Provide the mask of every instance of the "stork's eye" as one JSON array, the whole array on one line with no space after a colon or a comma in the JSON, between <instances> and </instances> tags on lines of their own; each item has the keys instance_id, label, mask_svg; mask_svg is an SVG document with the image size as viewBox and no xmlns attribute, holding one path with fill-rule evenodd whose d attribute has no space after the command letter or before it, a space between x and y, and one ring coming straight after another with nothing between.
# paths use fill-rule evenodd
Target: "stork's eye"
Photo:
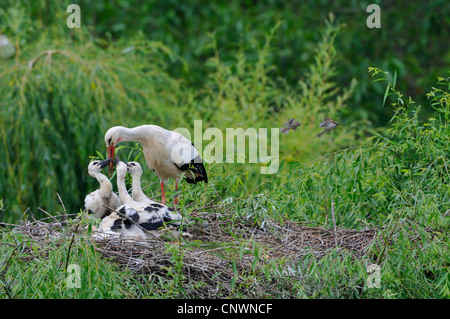
<instances>
[{"instance_id":1,"label":"stork's eye","mask_svg":"<svg viewBox=\"0 0 450 319\"><path fill-rule=\"evenodd\" d=\"M108 144L111 145L112 138L111 136L108 140Z\"/></svg>"},{"instance_id":2,"label":"stork's eye","mask_svg":"<svg viewBox=\"0 0 450 319\"><path fill-rule=\"evenodd\" d=\"M95 165L98 164L98 161L96 161L92 163Z\"/></svg>"}]
</instances>

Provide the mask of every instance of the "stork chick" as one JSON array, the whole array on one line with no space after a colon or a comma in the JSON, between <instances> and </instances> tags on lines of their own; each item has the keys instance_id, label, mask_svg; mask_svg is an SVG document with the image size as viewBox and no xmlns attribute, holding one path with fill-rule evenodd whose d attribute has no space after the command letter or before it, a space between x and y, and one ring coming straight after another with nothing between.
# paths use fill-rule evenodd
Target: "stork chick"
<instances>
[{"instance_id":1,"label":"stork chick","mask_svg":"<svg viewBox=\"0 0 450 319\"><path fill-rule=\"evenodd\" d=\"M113 212L109 215L104 217L98 227L99 228L93 227L94 232L93 233L93 237L96 238L101 239L108 238L112 236L116 236L120 235L113 231L111 231L111 228L116 220L120 218L120 217L116 212Z\"/></svg>"},{"instance_id":2,"label":"stork chick","mask_svg":"<svg viewBox=\"0 0 450 319\"><path fill-rule=\"evenodd\" d=\"M108 165L111 161L111 159L107 159L99 161L97 160L91 162L88 167L88 171L89 175L97 179L100 185L100 188L92 192L85 197L85 208L88 213L93 214L97 218L103 218L111 213L111 209L115 209L121 205L120 201L118 196L113 192L113 188L111 182L105 175L101 173L101 170Z\"/></svg>"},{"instance_id":3,"label":"stork chick","mask_svg":"<svg viewBox=\"0 0 450 319\"><path fill-rule=\"evenodd\" d=\"M179 221L182 219L181 215L177 213L174 209L162 204L159 204L154 201L150 199L143 193L141 185L141 177L143 173L141 165L137 162L127 162L127 171L131 174L132 178L132 196L133 200L137 201L144 204L148 204L147 211L151 210L156 212L160 215L162 220L170 225L177 227L181 225Z\"/></svg>"},{"instance_id":4,"label":"stork chick","mask_svg":"<svg viewBox=\"0 0 450 319\"><path fill-rule=\"evenodd\" d=\"M156 203L152 203L138 202L131 197L126 188L125 181L128 165L120 160L117 164L117 182L119 193L119 197L122 203L122 206L118 208L118 212L132 219L145 229L150 230L156 230L164 226L163 219L159 211L164 205ZM158 204L158 207L154 206Z\"/></svg>"},{"instance_id":5,"label":"stork chick","mask_svg":"<svg viewBox=\"0 0 450 319\"><path fill-rule=\"evenodd\" d=\"M118 218L120 219L116 219L110 229L112 231L118 234L122 238L126 237L127 238L132 238L145 239L146 235L143 230L136 225L131 222L130 220L122 218Z\"/></svg>"}]
</instances>

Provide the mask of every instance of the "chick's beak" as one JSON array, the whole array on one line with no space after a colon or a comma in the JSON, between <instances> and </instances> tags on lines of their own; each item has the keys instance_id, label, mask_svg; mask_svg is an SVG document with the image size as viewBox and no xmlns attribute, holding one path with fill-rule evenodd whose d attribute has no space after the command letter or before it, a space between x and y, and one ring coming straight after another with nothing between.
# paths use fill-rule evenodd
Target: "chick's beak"
<instances>
[{"instance_id":1,"label":"chick's beak","mask_svg":"<svg viewBox=\"0 0 450 319\"><path fill-rule=\"evenodd\" d=\"M99 162L100 166L101 170L102 169L107 166L107 165L111 163L112 159L107 159L103 160Z\"/></svg>"}]
</instances>

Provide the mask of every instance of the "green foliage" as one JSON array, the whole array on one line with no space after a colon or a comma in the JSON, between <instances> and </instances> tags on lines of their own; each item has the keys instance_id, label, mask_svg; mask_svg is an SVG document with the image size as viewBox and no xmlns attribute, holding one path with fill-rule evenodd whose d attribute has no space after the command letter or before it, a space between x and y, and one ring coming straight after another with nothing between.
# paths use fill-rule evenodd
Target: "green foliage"
<instances>
[{"instance_id":1,"label":"green foliage","mask_svg":"<svg viewBox=\"0 0 450 319\"><path fill-rule=\"evenodd\" d=\"M381 266L384 295L378 297L413 298L439 298L447 296L449 261L446 251L450 248L448 232L450 197L449 151L450 147L449 120L449 79L439 78L438 88L434 88L428 95L432 105L440 114L426 122L419 121L419 108L411 99L404 101L401 93L395 89L395 82L389 81L386 73L372 67L371 72L388 82L387 96L396 98L392 105L395 112L387 136L378 135L371 139L367 145L334 153L314 161L295 167L282 188L278 201L278 210L299 221L325 225L331 217L330 210L331 202L336 204L336 223L342 227L358 228L375 227L379 229L378 242L373 247L373 261Z\"/></svg>"},{"instance_id":2,"label":"green foliage","mask_svg":"<svg viewBox=\"0 0 450 319\"><path fill-rule=\"evenodd\" d=\"M87 31L79 30L75 38L54 42L45 35L27 45L16 63L11 61L1 71L0 93L2 97L0 124L0 140L3 158L0 167L4 175L0 183L0 191L8 208L9 221L29 207L35 208L39 206L52 212L57 209L56 192L60 193L69 210L76 211L88 190L87 185L92 182L86 173L89 156L95 155L95 150L103 149L103 134L111 126L116 124L135 126L144 115L148 122L163 122L168 113L162 105L173 102L171 93L154 95L163 89L176 90L179 85L164 73L165 59L173 58L169 49L158 43L139 38L124 43L116 43L104 50L98 48L98 43L89 39ZM153 105L156 111L148 114L143 105ZM25 24L28 18L22 14L19 23Z\"/></svg>"},{"instance_id":3,"label":"green foliage","mask_svg":"<svg viewBox=\"0 0 450 319\"><path fill-rule=\"evenodd\" d=\"M281 157L287 157L287 161L313 158L317 154L342 147L354 139L349 128L340 128L334 135L336 140L322 139L316 143L301 143L303 139L311 140L319 130L317 125L326 115L334 116L348 108L345 103L356 85L353 81L348 89L341 89L334 83L336 56L334 40L340 28L331 15L317 51L317 57L305 79L299 82L299 90L292 88L281 79L273 79L274 65L269 63L268 56L272 50L271 43L281 25L277 24L267 34L263 45L250 52L239 49L235 54L235 60L231 63L221 60L214 35L210 40L215 52L206 64L209 70L204 89L198 91L172 78L167 72L167 63L179 60L175 54L161 43L144 39L142 34L126 41L111 42L105 48L103 40L90 38L85 28L74 30L71 38L64 37L55 39L46 34L30 41L24 48L19 44L18 54L1 73L3 79L0 91L3 97L0 124L0 140L5 156L0 168L6 173L0 184L0 191L7 207L3 220L11 221L18 218L28 207L39 216L37 206L51 212L60 208L55 193L59 193L69 211L78 211L84 197L96 184L85 171L90 158L102 154L104 132L113 125L134 126L144 123L156 123L168 128L185 127L193 131L194 120L202 119L203 130L209 127L217 127L225 133L227 127L258 128L279 128L289 117L296 116L303 124L301 131L280 138ZM262 176L255 165L227 164L216 178L239 179L241 184L229 193L230 187L218 189L220 195L239 196L267 181L268 176ZM12 7L5 13L15 17L13 25L27 25L29 18L21 7ZM145 178L151 183L156 181L156 177L145 170ZM231 155L224 146L224 160ZM236 155L245 158L248 153ZM133 153L132 157L139 157L139 153ZM17 37L27 37L21 33ZM10 24L6 27L15 30Z\"/></svg>"},{"instance_id":4,"label":"green foliage","mask_svg":"<svg viewBox=\"0 0 450 319\"><path fill-rule=\"evenodd\" d=\"M3 0L2 4L4 9L14 6L24 8L31 18L25 33L26 37L20 37L20 43L27 43L41 34L46 27L53 25L58 26L50 33L56 38L64 37L70 32L65 26L67 15L65 9L71 3L79 4L82 11L82 28L90 28L92 36L112 40L131 38L141 31L147 39L162 42L185 61L175 60L169 64L170 74L194 84L196 88L201 88L208 72L206 62L214 51L208 34L214 33L223 61L229 62L234 60L237 49L242 48L253 62L257 59L253 52L264 40L266 34L277 22L282 21L279 31L272 42L273 49L267 56L270 65L275 65L274 76L285 78L289 84L295 86L298 80L305 74L315 58L314 52L323 27L322 23L332 11L340 24L345 24L346 28L337 39L339 62L337 66L337 83L348 83L354 78L358 79L359 84L350 100L352 108L346 115L346 124L362 117L377 126L385 124L392 115L388 108L380 108L379 96L383 93L380 87L372 83L366 72L368 65L377 65L386 70L397 69L400 88L409 95L417 95L419 105L425 102L424 93L433 83L433 79L440 74L442 67L449 65L450 57L446 43L447 17L450 12L450 6L446 0L417 3L402 0L388 3L373 1L381 6L381 29L368 29L366 25L368 3L357 1L318 1L314 0L281 2L272 0L252 1L215 1L211 2L188 0L182 2L174 0L158 1L118 0L114 1L62 0L33 1L23 0ZM0 32L8 33L15 29L0 25Z\"/></svg>"},{"instance_id":5,"label":"green foliage","mask_svg":"<svg viewBox=\"0 0 450 319\"><path fill-rule=\"evenodd\" d=\"M296 260L264 260L264 248L233 233L235 242L224 250L234 275L232 282L216 285L230 285L233 297L322 298L450 298L448 219L450 215L450 139L449 78L441 77L427 95L423 91L450 60L443 25L450 6L443 0L418 5L409 2L382 6L382 30L368 30L365 24L365 5L355 1L330 9L327 1L304 1L301 8L295 4L272 1L247 2L145 1L43 1L6 0L0 11L0 32L8 36L16 49L13 58L0 61L0 172L0 219L11 223L19 220L28 207L39 218L38 206L53 213L60 209L57 192L70 213L81 210L84 196L98 185L86 172L90 157L104 157L103 133L112 125L134 126L152 122L171 129L179 127L193 131L194 120L202 119L203 130L209 127L278 128L291 117L303 124L296 132L280 136L280 168L277 174L261 176L262 157L254 164L206 163L210 183L181 186L180 206L185 217L194 206L207 208L209 204L230 205L235 213L229 225L242 218L252 218L262 227L268 219L291 219L313 226L332 227L331 204L335 203L336 225L343 228L376 228L378 237L361 259L337 247L318 260L312 252ZM0 298L52 298L185 297L206 283L192 282L182 273L185 246L169 246L167 251L172 257L166 275L134 275L99 257L92 242L85 238L58 238L42 246L23 234L0 230ZM80 3L82 10L82 28L71 30L65 24L67 4ZM68 263L79 264L83 272L81 289L69 289L66 284ZM375 263L381 267L381 289L366 287L367 265ZM329 116L344 124L318 140L315 136L324 117ZM125 142L118 154L143 163L139 144ZM249 253L265 266L243 273L237 265ZM159 193L156 175L145 170L146 193ZM391 75L377 68L369 68L372 77L367 76L367 65L377 65L386 70L397 70ZM389 128L376 127L390 117ZM247 152L236 157L247 158Z\"/></svg>"},{"instance_id":6,"label":"green foliage","mask_svg":"<svg viewBox=\"0 0 450 319\"><path fill-rule=\"evenodd\" d=\"M82 299L107 298L122 298L128 296L128 290L131 280L130 274L125 270L120 270L105 259L100 258L99 254L95 249L95 244L87 237L68 238L62 237L44 242L37 242L25 234L18 232L6 232L2 230L0 233L2 245L0 245L0 298L9 298L42 299L78 298ZM79 266L78 281L75 280L75 273L71 272L71 265ZM86 220L80 225L74 224L70 227L87 227Z\"/></svg>"}]
</instances>

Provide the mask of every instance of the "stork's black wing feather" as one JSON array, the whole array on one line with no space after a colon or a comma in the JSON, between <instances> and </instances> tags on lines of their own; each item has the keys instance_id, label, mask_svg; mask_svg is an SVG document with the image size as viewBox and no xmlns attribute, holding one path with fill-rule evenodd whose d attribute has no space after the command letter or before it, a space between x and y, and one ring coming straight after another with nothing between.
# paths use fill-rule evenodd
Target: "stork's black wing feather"
<instances>
[{"instance_id":1,"label":"stork's black wing feather","mask_svg":"<svg viewBox=\"0 0 450 319\"><path fill-rule=\"evenodd\" d=\"M207 175L205 168L199 156L195 157L197 158L192 159L190 163L184 164L180 166L176 164L177 168L183 171L190 172L196 177L194 178L190 176L185 176L187 182L190 183L196 183L202 181L206 183L208 182Z\"/></svg>"}]
</instances>

